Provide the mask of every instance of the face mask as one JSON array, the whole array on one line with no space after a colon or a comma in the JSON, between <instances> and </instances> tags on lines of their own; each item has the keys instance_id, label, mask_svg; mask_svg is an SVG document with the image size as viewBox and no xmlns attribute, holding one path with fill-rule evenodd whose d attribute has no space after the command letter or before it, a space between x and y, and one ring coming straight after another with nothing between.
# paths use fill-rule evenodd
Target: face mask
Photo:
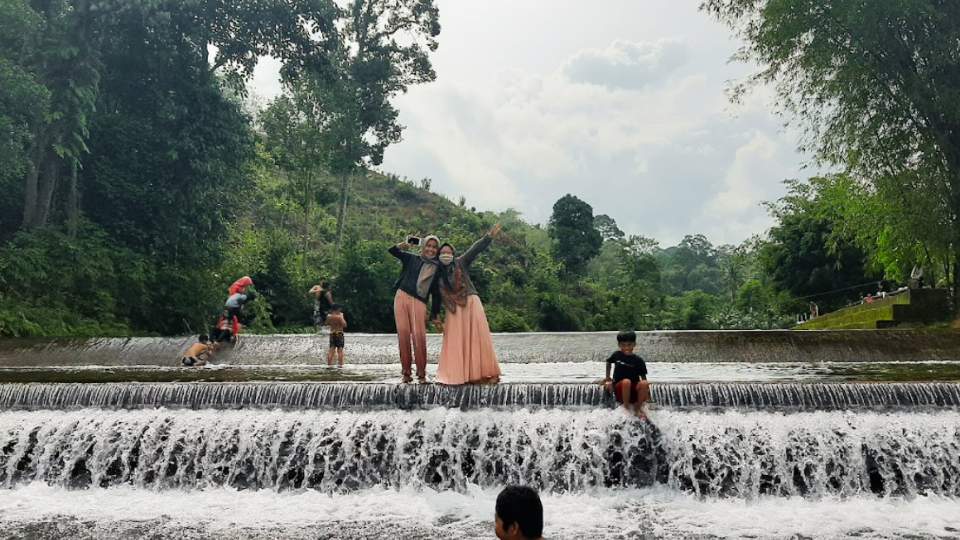
<instances>
[{"instance_id":1,"label":"face mask","mask_svg":"<svg viewBox=\"0 0 960 540\"><path fill-rule=\"evenodd\" d=\"M443 254L439 255L439 260L442 264L447 265L451 264L454 260L454 255L444 253L446 254Z\"/></svg>"}]
</instances>

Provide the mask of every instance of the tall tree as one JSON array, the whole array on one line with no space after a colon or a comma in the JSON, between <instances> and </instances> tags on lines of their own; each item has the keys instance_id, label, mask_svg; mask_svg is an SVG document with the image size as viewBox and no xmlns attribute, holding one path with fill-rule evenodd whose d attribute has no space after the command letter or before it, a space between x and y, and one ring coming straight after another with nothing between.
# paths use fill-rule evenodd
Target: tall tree
<instances>
[{"instance_id":1,"label":"tall tree","mask_svg":"<svg viewBox=\"0 0 960 540\"><path fill-rule=\"evenodd\" d=\"M281 73L285 80L296 80L309 71L314 77L333 76L332 59L342 48L336 21L339 10L333 0L270 0L262 2L229 2L218 0L131 2L120 0L33 0L31 4L40 22L35 25L24 25L28 69L50 95L50 110L31 134L28 167L24 175L22 227L30 229L46 225L54 214L62 177L67 174L70 181L65 204L66 217L75 219L79 201L78 170L87 151L90 124L96 116L96 106L103 74L102 47L134 20L143 39L158 38L169 44L172 57L192 56L192 65L203 66L197 76L208 77L216 76L241 92L260 56L270 54L284 61ZM215 57L208 59L210 46L216 49Z\"/></svg>"},{"instance_id":2,"label":"tall tree","mask_svg":"<svg viewBox=\"0 0 960 540\"><path fill-rule=\"evenodd\" d=\"M552 251L555 259L564 264L565 271L572 274L581 274L589 261L599 253L602 242L601 233L596 230L592 206L573 195L567 194L559 199L554 205L549 224L549 234L552 240Z\"/></svg>"},{"instance_id":3,"label":"tall tree","mask_svg":"<svg viewBox=\"0 0 960 540\"><path fill-rule=\"evenodd\" d=\"M310 81L304 89L318 96L330 108L326 132L330 153L330 171L340 178L340 199L337 220L337 252L343 239L351 177L361 165L375 166L381 164L386 147L400 140L403 127L398 123L398 113L390 100L408 89L410 85L433 81L436 77L428 55L436 49L440 28L438 11L431 0L353 0L346 6L343 22L343 45L338 56L335 80L322 79Z\"/></svg>"},{"instance_id":4,"label":"tall tree","mask_svg":"<svg viewBox=\"0 0 960 540\"><path fill-rule=\"evenodd\" d=\"M31 62L30 44L44 21L25 0L8 0L0 9L0 91L0 133L4 134L0 140L0 233L11 231L22 222L23 187L22 182L30 164L29 153L34 134L45 120L49 106L49 90L40 82Z\"/></svg>"},{"instance_id":5,"label":"tall tree","mask_svg":"<svg viewBox=\"0 0 960 540\"><path fill-rule=\"evenodd\" d=\"M617 240L622 240L625 238L625 234L618 226L615 220L606 214L601 214L594 217L594 226L600 233L604 241Z\"/></svg>"},{"instance_id":6,"label":"tall tree","mask_svg":"<svg viewBox=\"0 0 960 540\"><path fill-rule=\"evenodd\" d=\"M819 0L705 0L700 6L732 27L745 42L738 58L761 65L761 70L738 88L737 96L754 83L774 83L781 108L800 120L807 130L801 147L815 150L823 161L849 167L898 205L907 193L922 194L929 199L923 206L938 213L937 227L910 227L916 232L950 239L951 275L955 298L960 290L960 130L960 3L949 0L848 0L825 2Z\"/></svg>"},{"instance_id":7,"label":"tall tree","mask_svg":"<svg viewBox=\"0 0 960 540\"><path fill-rule=\"evenodd\" d=\"M50 110L33 134L24 188L23 228L30 229L45 226L51 216L58 184L66 167L71 169L71 203L75 203L76 188L74 171L82 154L87 151L86 143L89 123L98 93L101 66L97 44L102 27L95 23L96 14L88 0L69 1L65 0L36 1L32 3L43 23L30 35L28 47L32 52L30 61L38 79L50 93ZM76 206L69 208L74 213Z\"/></svg>"}]
</instances>

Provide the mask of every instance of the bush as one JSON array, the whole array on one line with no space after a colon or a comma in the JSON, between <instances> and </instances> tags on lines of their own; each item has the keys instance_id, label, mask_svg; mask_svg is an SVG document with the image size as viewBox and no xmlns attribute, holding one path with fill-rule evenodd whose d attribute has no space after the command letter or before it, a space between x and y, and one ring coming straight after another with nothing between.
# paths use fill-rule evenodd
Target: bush
<instances>
[{"instance_id":1,"label":"bush","mask_svg":"<svg viewBox=\"0 0 960 540\"><path fill-rule=\"evenodd\" d=\"M531 326L520 313L494 305L492 306L484 306L486 311L490 327L493 332L528 332L532 330Z\"/></svg>"}]
</instances>

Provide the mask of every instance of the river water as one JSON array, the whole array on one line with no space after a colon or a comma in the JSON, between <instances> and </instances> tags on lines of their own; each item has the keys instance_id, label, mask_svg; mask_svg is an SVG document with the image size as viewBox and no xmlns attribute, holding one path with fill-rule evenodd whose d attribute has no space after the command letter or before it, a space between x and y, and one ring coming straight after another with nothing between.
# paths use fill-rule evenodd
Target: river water
<instances>
[{"instance_id":1,"label":"river water","mask_svg":"<svg viewBox=\"0 0 960 540\"><path fill-rule=\"evenodd\" d=\"M227 378L176 380L188 371L144 361L123 363L126 353L179 343L174 340L98 342L93 355L87 342L72 357L65 342L6 345L2 370L18 377L0 386L0 537L65 538L493 538L493 502L503 485L519 482L539 488L545 506L546 538L954 538L960 536L960 388L956 362L942 355L872 362L787 362L769 354L766 361L650 361L654 405L646 422L624 413L591 381L602 376L603 362L574 354L561 361L574 338L528 335L506 343L511 346L531 345L537 352L515 350L504 365L505 384L493 386L396 385L397 365L381 362L378 353L344 371L365 381L316 382L300 375L328 370L288 356L279 344L298 342L290 337L255 346L260 361L189 373L225 372ZM48 350L44 359L20 358L10 350ZM158 382L143 375L173 372L174 378ZM266 348L278 358L264 363ZM745 345L754 355L762 345Z\"/></svg>"}]
</instances>

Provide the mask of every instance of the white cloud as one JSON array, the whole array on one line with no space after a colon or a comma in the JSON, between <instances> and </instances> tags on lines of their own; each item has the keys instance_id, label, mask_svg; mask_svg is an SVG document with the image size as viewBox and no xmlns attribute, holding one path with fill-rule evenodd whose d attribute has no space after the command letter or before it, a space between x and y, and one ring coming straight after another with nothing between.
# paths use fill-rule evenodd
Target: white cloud
<instances>
[{"instance_id":1,"label":"white cloud","mask_svg":"<svg viewBox=\"0 0 960 540\"><path fill-rule=\"evenodd\" d=\"M572 81L625 89L640 89L654 82L660 81L684 63L687 57L687 46L678 40L659 40L655 42L639 42L615 41L609 47L602 49L585 49L574 55L563 68L564 74Z\"/></svg>"},{"instance_id":2,"label":"white cloud","mask_svg":"<svg viewBox=\"0 0 960 540\"><path fill-rule=\"evenodd\" d=\"M550 25L538 24L544 13L541 3L518 0L489 0L478 3L438 0L443 28L440 48L434 57L438 81L413 88L397 100L401 123L405 124L404 141L388 149L383 169L413 178L431 177L434 190L455 198L462 195L478 209L501 210L514 207L532 222L546 223L555 200L569 192L589 202L598 213L611 215L627 233L653 236L668 246L686 234L704 232L714 243L736 243L770 225L760 201L778 198L783 192L782 179L803 175L792 135L784 133L777 118L770 113L769 96L762 90L744 105L732 106L724 93L727 81L743 77L750 69L726 62L736 47L726 29L696 10L696 4L659 0L609 0L608 9L598 10L577 0L554 0ZM492 13L511 13L494 28L485 22Z\"/></svg>"}]
</instances>

